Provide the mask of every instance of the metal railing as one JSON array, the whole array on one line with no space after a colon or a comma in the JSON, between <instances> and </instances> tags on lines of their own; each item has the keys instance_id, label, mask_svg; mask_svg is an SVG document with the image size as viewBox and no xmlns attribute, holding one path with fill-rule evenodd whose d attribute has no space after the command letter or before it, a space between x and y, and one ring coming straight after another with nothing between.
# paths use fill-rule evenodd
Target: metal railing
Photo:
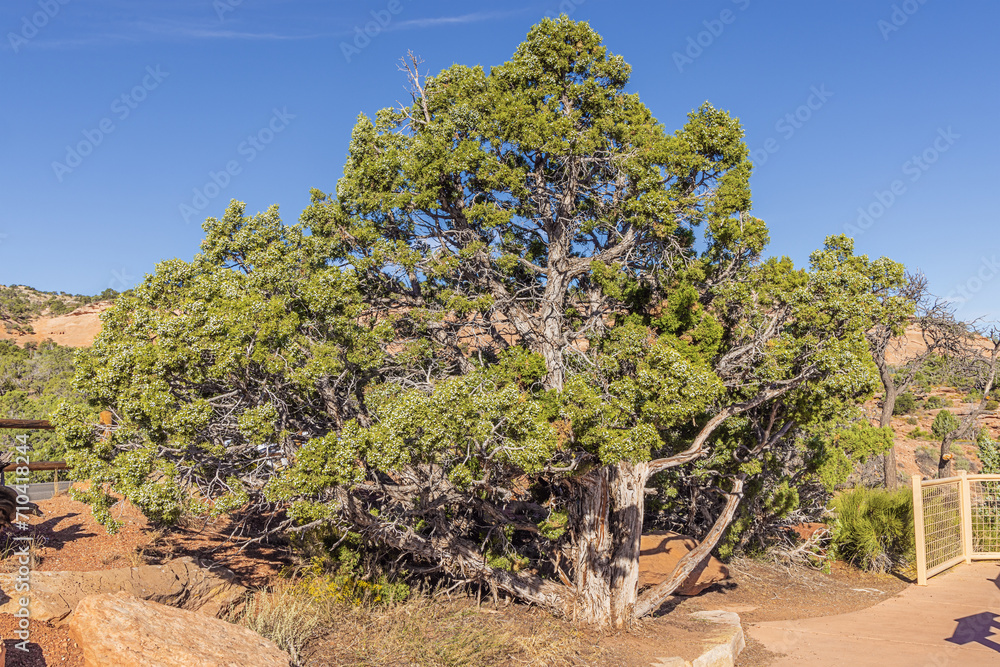
<instances>
[{"instance_id":1,"label":"metal railing","mask_svg":"<svg viewBox=\"0 0 1000 667\"><path fill-rule=\"evenodd\" d=\"M927 585L927 579L962 562L970 563L974 560L1000 559L1000 475L968 475L964 470L956 477L942 479L922 480L921 475L913 475L912 480L915 539L918 585Z\"/></svg>"}]
</instances>

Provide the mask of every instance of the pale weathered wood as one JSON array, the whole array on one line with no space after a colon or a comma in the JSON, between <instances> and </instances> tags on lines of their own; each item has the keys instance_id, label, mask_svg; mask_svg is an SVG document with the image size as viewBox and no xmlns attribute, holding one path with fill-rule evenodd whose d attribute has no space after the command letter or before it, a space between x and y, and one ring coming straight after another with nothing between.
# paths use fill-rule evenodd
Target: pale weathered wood
<instances>
[{"instance_id":1,"label":"pale weathered wood","mask_svg":"<svg viewBox=\"0 0 1000 667\"><path fill-rule=\"evenodd\" d=\"M710 554L730 524L742 498L745 474L733 479L733 489L726 494L726 504L713 526L700 544L680 559L667 579L644 592L637 600L635 607L635 617L640 618L658 609L666 600Z\"/></svg>"},{"instance_id":2,"label":"pale weathered wood","mask_svg":"<svg viewBox=\"0 0 1000 667\"><path fill-rule=\"evenodd\" d=\"M632 464L624 461L594 470L574 481L573 501L570 505L570 525L576 537L574 620L584 623L621 628L631 625L634 615L639 571L638 567L646 482L649 476L647 463Z\"/></svg>"},{"instance_id":3,"label":"pale weathered wood","mask_svg":"<svg viewBox=\"0 0 1000 667\"><path fill-rule=\"evenodd\" d=\"M922 491L923 487L921 475L915 473L912 477L913 509L915 536L915 544L917 571L917 584L921 586L927 586L927 575L926 552Z\"/></svg>"},{"instance_id":4,"label":"pale weathered wood","mask_svg":"<svg viewBox=\"0 0 1000 667\"><path fill-rule=\"evenodd\" d=\"M972 527L971 496L971 492L969 478L966 471L963 470L959 472L960 481L959 486L960 491L961 511L961 524L962 546L964 559L966 563L972 563L971 557L973 552Z\"/></svg>"}]
</instances>

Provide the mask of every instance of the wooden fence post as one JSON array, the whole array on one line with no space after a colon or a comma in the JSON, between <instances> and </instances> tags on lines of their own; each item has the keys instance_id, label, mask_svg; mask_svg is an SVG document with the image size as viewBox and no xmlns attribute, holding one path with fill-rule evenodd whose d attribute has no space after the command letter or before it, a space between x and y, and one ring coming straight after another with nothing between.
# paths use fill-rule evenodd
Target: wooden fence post
<instances>
[{"instance_id":1,"label":"wooden fence post","mask_svg":"<svg viewBox=\"0 0 1000 667\"><path fill-rule=\"evenodd\" d=\"M913 509L917 574L917 585L927 586L927 576L926 551L922 495L922 476L915 473L912 477Z\"/></svg>"},{"instance_id":2,"label":"wooden fence post","mask_svg":"<svg viewBox=\"0 0 1000 667\"><path fill-rule=\"evenodd\" d=\"M962 542L963 555L967 564L972 562L973 548L973 544L971 506L971 491L969 479L965 470L959 471L960 481L959 485L961 502Z\"/></svg>"}]
</instances>

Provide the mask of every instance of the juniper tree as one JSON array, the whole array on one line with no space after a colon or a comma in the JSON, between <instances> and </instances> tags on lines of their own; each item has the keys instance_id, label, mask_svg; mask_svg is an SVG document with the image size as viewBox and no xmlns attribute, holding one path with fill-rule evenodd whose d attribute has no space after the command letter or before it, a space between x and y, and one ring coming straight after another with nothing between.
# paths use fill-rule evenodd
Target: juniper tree
<instances>
[{"instance_id":1,"label":"juniper tree","mask_svg":"<svg viewBox=\"0 0 1000 667\"><path fill-rule=\"evenodd\" d=\"M427 77L409 60L412 100L357 120L343 176L331 195L316 190L298 225L284 226L275 209L252 217L235 201L221 219L206 220L203 250L192 262L168 261L105 314L102 335L79 360L78 386L117 416L111 437L101 441L82 412L67 409L59 418L61 433L75 446L74 461L96 481L110 483L152 514L168 520L193 503L208 511L282 511L279 529L302 530L325 525L352 532L424 569L471 581L587 622L620 626L657 609L718 542L768 458L799 449L842 466L863 453L844 445L838 426L865 430L856 407L879 383L864 335L879 323L870 262L844 237L831 237L803 271L786 259L762 260L768 229L751 212L748 153L738 120L706 103L691 113L683 127L669 134L627 86L631 69L585 24L562 18L534 26L509 62L488 70L457 65ZM639 544L648 485L698 465L700 484L714 499L701 543L664 583L640 593L637 588Z\"/></svg>"}]
</instances>

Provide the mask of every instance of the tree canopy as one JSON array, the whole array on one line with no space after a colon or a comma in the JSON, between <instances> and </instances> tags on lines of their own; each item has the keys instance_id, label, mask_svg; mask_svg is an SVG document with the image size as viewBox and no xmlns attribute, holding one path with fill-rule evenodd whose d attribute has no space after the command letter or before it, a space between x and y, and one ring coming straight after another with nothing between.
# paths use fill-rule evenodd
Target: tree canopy
<instances>
[{"instance_id":1,"label":"tree canopy","mask_svg":"<svg viewBox=\"0 0 1000 667\"><path fill-rule=\"evenodd\" d=\"M783 258L762 259L769 232L751 213L749 156L738 120L706 103L690 113L684 127L668 133L628 87L630 68L587 24L562 17L535 25L509 61L489 70L456 65L430 77L408 60L411 101L358 119L335 193L315 192L298 225L283 225L275 208L250 216L239 201L206 223L202 252L191 261L168 260L105 314L101 337L78 361L77 385L116 418L112 432L103 435L84 411L67 407L58 418L61 433L74 448L74 462L93 479L110 485L165 522L185 511L265 514L283 531L329 526L406 558L413 568L480 583L584 621L621 626L656 609L719 542L730 523L793 509L800 489L830 488L849 473L852 461L882 452L892 440L862 419L859 406L880 384L865 335L878 325L896 326L879 300L879 286L900 287L904 272L895 263L855 255L851 239L831 236L803 270ZM639 537L645 517L695 532L702 542L664 584L637 590Z\"/></svg>"}]
</instances>

